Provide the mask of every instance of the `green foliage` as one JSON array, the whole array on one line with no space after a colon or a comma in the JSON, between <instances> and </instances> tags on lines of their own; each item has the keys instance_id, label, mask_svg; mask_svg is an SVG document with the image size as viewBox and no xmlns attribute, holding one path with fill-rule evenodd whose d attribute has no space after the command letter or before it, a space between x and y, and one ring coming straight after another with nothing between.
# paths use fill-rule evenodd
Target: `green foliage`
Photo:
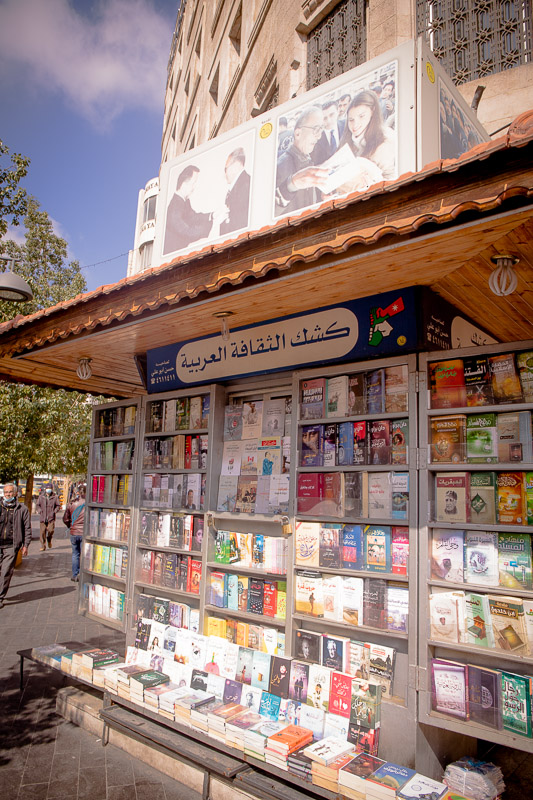
<instances>
[{"instance_id":1,"label":"green foliage","mask_svg":"<svg viewBox=\"0 0 533 800\"><path fill-rule=\"evenodd\" d=\"M27 478L34 474L83 474L87 471L89 438L92 404L100 401L88 395L64 390L14 384L0 381L0 481ZM16 258L14 271L28 281L34 294L32 302L15 304L0 300L0 322L11 319L17 314L27 315L71 298L84 291L86 284L77 261L67 262L68 249L66 241L54 233L52 223L47 213L41 210L36 199L28 197L19 184L27 172L28 160L19 155L12 155L10 168L0 162L0 237L6 232L9 224L17 224L23 214L26 231L25 243L21 245L9 240L0 241L0 252ZM0 158L8 155L9 151L0 140Z\"/></svg>"}]
</instances>

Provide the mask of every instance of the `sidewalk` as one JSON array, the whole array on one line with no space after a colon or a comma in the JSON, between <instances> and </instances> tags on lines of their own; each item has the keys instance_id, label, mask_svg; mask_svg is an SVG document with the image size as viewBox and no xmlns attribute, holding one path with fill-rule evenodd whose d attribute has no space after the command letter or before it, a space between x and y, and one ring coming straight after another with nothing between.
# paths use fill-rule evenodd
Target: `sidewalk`
<instances>
[{"instance_id":1,"label":"sidewalk","mask_svg":"<svg viewBox=\"0 0 533 800\"><path fill-rule=\"evenodd\" d=\"M77 615L77 597L79 584L71 582L71 550L69 534L61 522L56 528L52 548L43 552L39 551L38 516L32 519L33 539L28 556L15 571L4 608L0 610L0 688L2 713L0 723L0 776L1 796L16 800L136 800L191 800L200 796L112 745L103 746L96 736L66 721L55 713L57 691L68 682L60 673L25 662L23 694L19 693L19 658L16 650L73 639L94 646L111 646L124 653L126 640L122 634Z\"/></svg>"}]
</instances>

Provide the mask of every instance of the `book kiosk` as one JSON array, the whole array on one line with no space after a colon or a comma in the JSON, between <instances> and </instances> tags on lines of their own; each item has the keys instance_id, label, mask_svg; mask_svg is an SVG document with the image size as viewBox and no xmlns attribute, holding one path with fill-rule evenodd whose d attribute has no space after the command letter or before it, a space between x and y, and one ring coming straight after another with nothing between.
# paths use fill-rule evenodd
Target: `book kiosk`
<instances>
[{"instance_id":1,"label":"book kiosk","mask_svg":"<svg viewBox=\"0 0 533 800\"><path fill-rule=\"evenodd\" d=\"M320 702L300 703L298 724L358 742L364 737L367 750L433 775L440 742L464 734L528 750L533 747L528 714L504 714L506 692L520 694L527 709L533 646L529 626L532 599L530 538L527 529L531 457L530 389L528 360L518 355L532 345L493 345L489 336L440 300L437 313L429 290L413 288L233 331L228 342L217 337L164 347L147 354L149 394L136 402L111 403L94 408L79 611L126 632L127 642L164 658L187 664L192 637L208 645L211 661L199 671L225 676L218 659L234 658L234 678L258 706L275 663L302 663L302 684L279 694L315 696L320 684ZM337 713L340 698L328 694L333 671L378 682L382 687L381 720L356 724ZM293 343L294 368L258 370L266 344ZM515 363L513 391L511 367L499 380L481 367L500 353ZM518 540L526 553L516 566L503 566L505 541L511 533L511 556ZM419 352L474 337L488 345L451 351ZM446 519L446 491L455 493L456 514ZM524 488L522 495L503 486L512 474ZM498 605L507 623L512 603L517 624L498 624ZM216 373L222 369L241 372L225 382ZM211 383L198 382L199 367ZM183 385L186 370L192 377L190 386ZM338 355L341 336L347 356ZM514 509L508 521L502 506ZM479 435L481 413L487 421ZM264 677L251 680L252 669Z\"/></svg>"}]
</instances>

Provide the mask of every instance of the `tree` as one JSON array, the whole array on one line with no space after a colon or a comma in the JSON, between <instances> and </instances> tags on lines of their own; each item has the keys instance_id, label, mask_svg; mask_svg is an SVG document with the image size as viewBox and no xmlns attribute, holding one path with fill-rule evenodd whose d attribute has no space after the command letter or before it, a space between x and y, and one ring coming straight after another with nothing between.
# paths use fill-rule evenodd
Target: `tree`
<instances>
[{"instance_id":1,"label":"tree","mask_svg":"<svg viewBox=\"0 0 533 800\"><path fill-rule=\"evenodd\" d=\"M89 436L92 404L98 400L85 394L63 390L0 382L0 481L27 479L26 503L30 504L34 473L82 474L87 470ZM28 160L18 155L12 157L12 169L2 168L0 175L0 231L7 231L8 223L17 224L23 212L26 231L25 245L19 245L9 240L0 241L0 251L17 259L16 272L28 281L34 294L33 301L15 305L6 301L0 302L0 321L8 320L18 313L25 315L68 299L84 291L86 284L77 261L67 262L67 242L54 233L52 223L47 213L41 210L36 199L28 196L18 185L26 173ZM9 152L0 140L0 154L5 156Z\"/></svg>"}]
</instances>

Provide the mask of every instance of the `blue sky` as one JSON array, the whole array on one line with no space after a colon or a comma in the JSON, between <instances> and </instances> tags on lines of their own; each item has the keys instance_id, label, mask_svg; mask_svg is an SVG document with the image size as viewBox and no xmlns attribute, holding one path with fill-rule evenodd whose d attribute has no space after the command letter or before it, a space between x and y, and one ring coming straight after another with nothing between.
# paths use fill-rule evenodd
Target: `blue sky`
<instances>
[{"instance_id":1,"label":"blue sky","mask_svg":"<svg viewBox=\"0 0 533 800\"><path fill-rule=\"evenodd\" d=\"M54 221L54 230L68 241L70 259L79 259L89 290L126 276L127 254L115 259L133 247L138 192L159 170L166 69L179 1L171 0L0 0L0 137L12 152L19 152L32 159L24 185Z\"/></svg>"}]
</instances>

